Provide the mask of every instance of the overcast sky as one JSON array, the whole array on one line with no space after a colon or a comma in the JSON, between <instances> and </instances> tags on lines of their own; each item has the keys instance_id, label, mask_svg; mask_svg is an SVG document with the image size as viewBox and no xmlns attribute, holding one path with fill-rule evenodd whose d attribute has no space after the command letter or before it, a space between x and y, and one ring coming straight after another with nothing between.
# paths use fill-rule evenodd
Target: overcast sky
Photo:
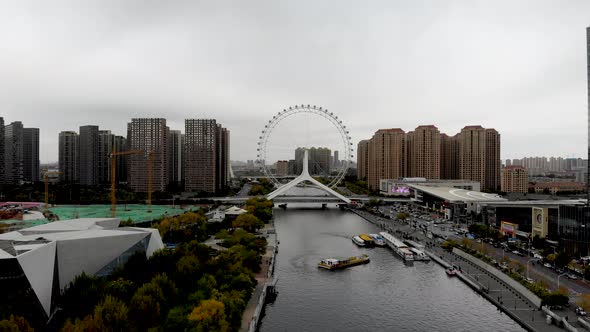
<instances>
[{"instance_id":1,"label":"overcast sky","mask_svg":"<svg viewBox=\"0 0 590 332\"><path fill-rule=\"evenodd\" d=\"M348 126L355 146L360 139L370 138L376 129L398 127L407 131L424 124L435 124L443 133L455 134L465 125L479 124L497 129L502 135L502 159L536 155L585 157L588 106L585 27L590 26L590 1L477 1L473 0L455 1L342 1L277 1L152 1L144 0L58 1L1 1L0 5L0 114L7 123L21 120L25 126L41 128L41 162L57 161L58 132L77 129L80 125L93 124L126 136L126 123L133 117L165 117L171 129L183 129L185 118L215 118L231 131L231 159L238 160L255 159L258 134L273 114L291 105L305 103L329 108ZM315 117L310 120L312 133L322 140ZM284 145L290 138L277 136L274 145Z\"/></svg>"}]
</instances>

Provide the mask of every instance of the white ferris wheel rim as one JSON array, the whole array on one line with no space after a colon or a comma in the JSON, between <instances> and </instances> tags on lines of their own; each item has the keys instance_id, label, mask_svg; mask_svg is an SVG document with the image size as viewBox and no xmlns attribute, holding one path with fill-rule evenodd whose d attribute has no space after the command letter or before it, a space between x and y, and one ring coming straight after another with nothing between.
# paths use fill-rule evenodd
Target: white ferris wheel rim
<instances>
[{"instance_id":1,"label":"white ferris wheel rim","mask_svg":"<svg viewBox=\"0 0 590 332\"><path fill-rule=\"evenodd\" d=\"M257 150L257 158L264 174L278 188L281 184L272 173L266 164L267 152L267 148L270 136L277 125L282 121L295 114L304 113L314 114L322 117L330 122L338 131L342 139L343 149L344 154L340 168L336 176L327 186L334 189L345 177L352 161L353 155L352 139L347 128L335 114L321 107L301 104L292 106L277 113L264 127L259 138Z\"/></svg>"}]
</instances>

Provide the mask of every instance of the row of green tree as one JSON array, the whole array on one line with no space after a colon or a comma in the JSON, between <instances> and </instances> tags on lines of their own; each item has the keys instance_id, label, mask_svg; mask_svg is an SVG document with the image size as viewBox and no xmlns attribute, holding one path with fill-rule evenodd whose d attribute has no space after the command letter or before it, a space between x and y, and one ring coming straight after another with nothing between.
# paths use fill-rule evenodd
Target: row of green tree
<instances>
[{"instance_id":1,"label":"row of green tree","mask_svg":"<svg viewBox=\"0 0 590 332\"><path fill-rule=\"evenodd\" d=\"M57 305L60 309L56 312L51 329L70 332L86 331L237 331L241 325L241 318L256 283L254 273L259 272L261 267L261 257L267 245L266 239L248 232L247 227L233 228L222 233L226 250L218 252L201 243L216 229L214 223L208 223L205 214L200 211L188 212L182 215L163 219L152 226L159 230L165 242L177 243L176 249L164 249L157 252L148 259L143 251L131 256L125 265L107 276L100 277L83 274L70 283L58 300ZM249 219L256 218L258 227L272 217L272 202L265 199L257 198L248 201L245 207L249 212L242 215ZM0 331L33 331L25 320L16 314L0 321Z\"/></svg>"}]
</instances>

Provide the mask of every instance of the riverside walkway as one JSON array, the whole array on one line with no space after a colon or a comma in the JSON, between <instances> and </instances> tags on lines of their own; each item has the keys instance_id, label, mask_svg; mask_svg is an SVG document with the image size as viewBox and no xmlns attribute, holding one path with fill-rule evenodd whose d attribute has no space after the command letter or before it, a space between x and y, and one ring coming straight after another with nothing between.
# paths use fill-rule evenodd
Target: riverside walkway
<instances>
[{"instance_id":1,"label":"riverside walkway","mask_svg":"<svg viewBox=\"0 0 590 332\"><path fill-rule=\"evenodd\" d=\"M507 284L475 264L453 253L447 251L436 245L429 245L427 250L436 255L437 261L442 258L441 265L455 265L461 268L463 277L467 279L466 283L471 287L475 285L479 294L505 313L527 330L541 332L566 331L566 329L547 323L546 314ZM349 210L368 221L393 234L406 234L415 240L427 243L434 243L431 239L427 238L423 233L415 230L406 223L382 218L364 211L356 210ZM559 316L568 318L568 322L572 327L569 331L586 331L577 321L577 317L571 309L554 312Z\"/></svg>"}]
</instances>

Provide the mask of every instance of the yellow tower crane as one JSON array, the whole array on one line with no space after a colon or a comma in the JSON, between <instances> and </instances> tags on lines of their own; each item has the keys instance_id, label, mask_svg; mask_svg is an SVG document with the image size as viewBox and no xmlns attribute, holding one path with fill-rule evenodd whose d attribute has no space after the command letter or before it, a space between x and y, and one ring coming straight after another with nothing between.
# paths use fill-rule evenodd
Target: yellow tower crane
<instances>
[{"instance_id":1,"label":"yellow tower crane","mask_svg":"<svg viewBox=\"0 0 590 332\"><path fill-rule=\"evenodd\" d=\"M50 171L46 170L44 173L45 193L45 205L44 212L46 213L48 212L49 186L48 175L53 174L60 174L63 172L55 171Z\"/></svg>"},{"instance_id":2,"label":"yellow tower crane","mask_svg":"<svg viewBox=\"0 0 590 332\"><path fill-rule=\"evenodd\" d=\"M128 151L116 152L114 149L110 156L111 160L111 216L114 218L116 215L116 156L123 156L127 155L144 153L146 151L140 150L132 150Z\"/></svg>"}]
</instances>

